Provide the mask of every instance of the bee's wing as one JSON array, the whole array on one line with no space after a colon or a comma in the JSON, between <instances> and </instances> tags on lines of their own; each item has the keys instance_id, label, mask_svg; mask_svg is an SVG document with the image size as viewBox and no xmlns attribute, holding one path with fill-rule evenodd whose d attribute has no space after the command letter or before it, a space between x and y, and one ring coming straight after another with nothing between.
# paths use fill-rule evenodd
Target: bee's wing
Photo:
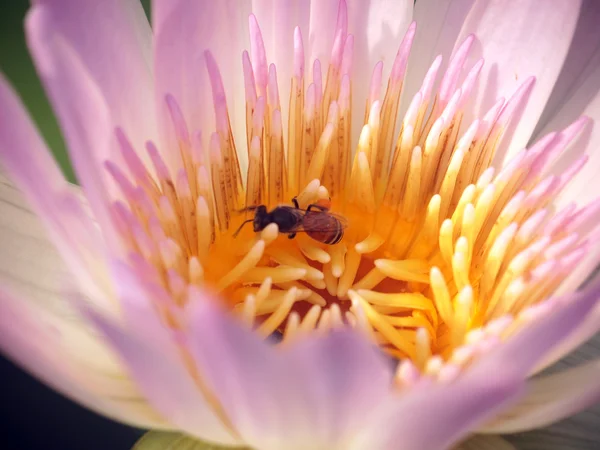
<instances>
[{"instance_id":1,"label":"bee's wing","mask_svg":"<svg viewBox=\"0 0 600 450\"><path fill-rule=\"evenodd\" d=\"M328 215L328 216L332 216L338 220L338 221L344 229L348 227L348 220L343 216L339 214L330 212L331 211L321 211L317 209L315 209L310 211L311 214L315 214L315 219L313 220L317 220L317 217L322 217L324 220L324 217ZM302 209L298 208L295 210L304 212L305 213L307 212L306 209ZM324 216L316 216L316 214L323 214ZM320 230L318 231L322 231L324 230ZM313 229L312 226L311 229Z\"/></svg>"},{"instance_id":2,"label":"bee's wing","mask_svg":"<svg viewBox=\"0 0 600 450\"><path fill-rule=\"evenodd\" d=\"M341 225L342 228L344 229L348 227L349 223L346 217L343 216L338 214L329 212L328 214L336 218Z\"/></svg>"},{"instance_id":3,"label":"bee's wing","mask_svg":"<svg viewBox=\"0 0 600 450\"><path fill-rule=\"evenodd\" d=\"M343 230L348 227L348 220L343 216L337 214L326 212L322 213L316 213L311 216L310 228L308 231L313 232L330 232L332 228L330 218L332 216L337 220ZM303 226L302 229L296 231L307 231Z\"/></svg>"}]
</instances>

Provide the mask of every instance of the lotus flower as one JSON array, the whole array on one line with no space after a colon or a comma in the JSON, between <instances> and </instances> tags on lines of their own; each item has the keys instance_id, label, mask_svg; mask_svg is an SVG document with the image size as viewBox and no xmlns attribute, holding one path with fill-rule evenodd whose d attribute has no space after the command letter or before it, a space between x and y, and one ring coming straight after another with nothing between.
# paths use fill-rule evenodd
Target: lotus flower
<instances>
[{"instance_id":1,"label":"lotus flower","mask_svg":"<svg viewBox=\"0 0 600 450\"><path fill-rule=\"evenodd\" d=\"M59 120L82 191L65 181L16 95L3 78L0 84L0 158L10 180L2 183L2 280L0 324L2 352L58 391L105 416L153 431L141 440L137 448L191 448L195 441L259 449L380 449L511 448L494 434L540 427L577 412L600 399L598 362L539 378L529 378L583 343L600 328L599 286L575 292L598 262L599 202L596 198L599 133L591 130L590 117L599 116L598 7L592 2L523 0L508 7L500 0L465 2L403 1L153 1L152 32L141 7L135 0L35 0L25 22L29 48ZM23 210L21 191L35 213Z\"/></svg>"}]
</instances>

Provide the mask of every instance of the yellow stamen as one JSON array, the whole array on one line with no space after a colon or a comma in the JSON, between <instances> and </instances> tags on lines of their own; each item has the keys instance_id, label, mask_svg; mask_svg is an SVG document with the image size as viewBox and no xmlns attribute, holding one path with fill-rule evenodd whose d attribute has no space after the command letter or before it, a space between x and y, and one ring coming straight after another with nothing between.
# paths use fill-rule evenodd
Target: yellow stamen
<instances>
[{"instance_id":1,"label":"yellow stamen","mask_svg":"<svg viewBox=\"0 0 600 450\"><path fill-rule=\"evenodd\" d=\"M598 212L567 207L553 215L552 200L582 164L578 163L565 174L548 174L547 157L560 154L570 138L546 137L530 149L521 151L503 167L490 167L520 97L532 84L528 79L511 100L500 99L486 114L467 124L464 109L483 62L467 67L471 37L457 50L441 83L437 83L442 57L436 58L402 118L397 120L408 54L415 30L412 25L403 41L382 99L382 63L376 66L368 99L352 99L351 63L355 38L337 29L331 61L325 68L317 59L306 74L301 30L294 30L293 72L289 92L279 92L276 66L245 51L242 59L246 105L245 150L233 138L225 90L213 57L205 54L213 95L216 128L192 135L175 98L168 96L168 107L176 134L176 148L163 151L178 156L170 167L153 143L146 144L154 175L136 160L121 131L118 137L131 177L109 160L105 165L124 198L111 202L110 208L130 260L169 327L185 326L184 307L193 297L190 292L201 287L217 293L220 301L263 337L282 332L284 345L312 332L327 333L344 326L353 327L391 356L412 359L397 370L397 383L405 387L417 382L419 371L447 383L478 354L476 349L519 329L597 242L587 233ZM358 103L363 120L356 148L352 148L352 120ZM238 150L249 158L244 174L239 163ZM454 74L467 73L460 85ZM285 220L272 211L291 213Z\"/></svg>"},{"instance_id":2,"label":"yellow stamen","mask_svg":"<svg viewBox=\"0 0 600 450\"><path fill-rule=\"evenodd\" d=\"M269 316L258 328L257 331L264 336L270 335L285 319L289 313L295 300L296 302L297 289L292 287L285 295L281 301L279 306L274 313Z\"/></svg>"}]
</instances>

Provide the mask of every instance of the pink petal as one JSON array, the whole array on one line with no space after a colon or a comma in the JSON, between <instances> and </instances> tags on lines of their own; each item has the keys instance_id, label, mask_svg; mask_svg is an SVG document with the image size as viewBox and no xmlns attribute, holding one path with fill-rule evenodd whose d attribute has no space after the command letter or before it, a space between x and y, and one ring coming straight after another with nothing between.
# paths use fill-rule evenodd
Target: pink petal
<instances>
[{"instance_id":1,"label":"pink petal","mask_svg":"<svg viewBox=\"0 0 600 450\"><path fill-rule=\"evenodd\" d=\"M361 441L365 447L368 442L373 448L390 449L397 448L397 443L402 442L402 450L439 449L452 448L453 444L470 434L485 421L504 409L523 393L523 378L506 366L510 361L504 360L501 365L496 365L499 361L491 361L487 359L486 363L479 364L477 370L473 369L460 376L456 382L448 385L428 385L413 389L400 398L395 399L396 404L391 406L384 416L377 417L373 422L377 424Z\"/></svg>"},{"instance_id":2,"label":"pink petal","mask_svg":"<svg viewBox=\"0 0 600 450\"><path fill-rule=\"evenodd\" d=\"M374 348L353 333L347 332L336 332L326 337L311 339L289 348L278 350L222 313L209 301L196 303L192 318L191 348L199 366L199 370L242 437L250 446L262 449L351 448L352 437L384 398L389 388L391 373Z\"/></svg>"},{"instance_id":3,"label":"pink petal","mask_svg":"<svg viewBox=\"0 0 600 450\"><path fill-rule=\"evenodd\" d=\"M536 78L536 84L512 137L506 157L523 148L529 140L547 102L565 60L569 45L573 36L579 12L580 2L568 0L551 0L541 8L537 0L526 0L507 7L503 0L491 0L475 4L462 27L457 43L473 32L476 36L477 42L471 56L474 62L483 57L485 61L480 78L480 84L473 92L474 108L465 115L467 123L491 107L499 97L508 97L527 78L532 76Z\"/></svg>"},{"instance_id":4,"label":"pink petal","mask_svg":"<svg viewBox=\"0 0 600 450\"><path fill-rule=\"evenodd\" d=\"M60 35L56 32L52 19L52 12L43 4L31 9L26 20L28 42L39 72L59 120L76 172L109 246L116 251L119 247L119 242L111 223L107 207L109 195L106 180L108 175L101 165L105 159L110 158L117 146L113 133L110 111L100 89L94 81L73 47Z\"/></svg>"},{"instance_id":5,"label":"pink petal","mask_svg":"<svg viewBox=\"0 0 600 450\"><path fill-rule=\"evenodd\" d=\"M54 33L64 38L96 85L108 108L111 119L112 127L119 126L124 129L136 148L141 148L147 139L153 139L156 131L152 93L153 88L152 61L152 32L140 2L136 0L104 0L99 2L94 0L39 0L34 3L33 9L43 9L47 15L47 32ZM44 57L34 50L33 54L38 67L43 63L39 59ZM29 25L28 34L35 33Z\"/></svg>"},{"instance_id":6,"label":"pink petal","mask_svg":"<svg viewBox=\"0 0 600 450\"><path fill-rule=\"evenodd\" d=\"M497 417L480 431L492 433L513 433L547 426L559 420L566 418L591 406L600 401L600 361L594 361L584 365L554 374L540 377L527 382L527 394L515 405Z\"/></svg>"},{"instance_id":7,"label":"pink petal","mask_svg":"<svg viewBox=\"0 0 600 450\"><path fill-rule=\"evenodd\" d=\"M40 380L67 397L96 412L125 423L140 427L166 428L166 424L139 395L126 376L111 364L105 348L71 316L67 321L56 314L35 306L23 299L18 299L0 289L0 349L8 357Z\"/></svg>"},{"instance_id":8,"label":"pink petal","mask_svg":"<svg viewBox=\"0 0 600 450\"><path fill-rule=\"evenodd\" d=\"M378 419L379 426L365 439L376 448L394 448L393 444L402 441L404 450L415 450L427 448L446 448L492 418L523 392L524 380L535 364L554 346L576 329L583 321L586 315L597 302L600 289L599 283L584 292L555 301L556 307L549 314L531 323L521 331L482 357L453 383L446 385L427 385L417 388L397 400L384 417Z\"/></svg>"},{"instance_id":9,"label":"pink petal","mask_svg":"<svg viewBox=\"0 0 600 450\"><path fill-rule=\"evenodd\" d=\"M537 373L550 366L575 350L594 336L600 331L600 305L596 305L589 313L583 322L579 327L557 346L538 364L532 373Z\"/></svg>"},{"instance_id":10,"label":"pink petal","mask_svg":"<svg viewBox=\"0 0 600 450\"><path fill-rule=\"evenodd\" d=\"M215 412L210 402L206 399L185 365L183 359L179 358L180 352L170 331L162 325L146 298L146 294L138 288L126 270L123 277L119 279L117 285L120 290L120 300L124 308L128 327L124 328L112 320L90 308L84 307L84 311L118 354L148 400L154 407L172 423L189 434L205 440L226 445L240 443ZM131 316L136 311L136 317Z\"/></svg>"},{"instance_id":11,"label":"pink petal","mask_svg":"<svg viewBox=\"0 0 600 450\"><path fill-rule=\"evenodd\" d=\"M226 97L235 140L240 145L245 142L245 115L244 90L242 63L242 51L247 48L248 18L250 11L250 3L228 0L216 2L205 0L156 0L153 4L153 22L155 35L154 54L156 85L155 93L161 130L164 134L164 146L175 145L172 127L164 99L167 94L172 95L180 107L190 132L202 131L207 140L215 128L214 110L209 79L204 56L206 50L210 50L219 67L226 91Z\"/></svg>"},{"instance_id":12,"label":"pink petal","mask_svg":"<svg viewBox=\"0 0 600 450\"><path fill-rule=\"evenodd\" d=\"M102 278L103 239L92 220L86 213L75 188L66 182L51 155L28 116L21 102L4 78L0 76L0 161L33 207L34 212L39 215L60 253L81 281L89 287L88 294L93 295L100 287L96 282ZM2 177L2 217L7 220L17 215L27 219L27 215L23 216L22 209L29 209L21 195L6 178ZM3 231L7 243L15 243L8 238L11 231L15 233L21 231L22 224L14 221L10 228ZM31 222L35 220L33 216L29 216ZM97 277L89 276L95 272Z\"/></svg>"}]
</instances>

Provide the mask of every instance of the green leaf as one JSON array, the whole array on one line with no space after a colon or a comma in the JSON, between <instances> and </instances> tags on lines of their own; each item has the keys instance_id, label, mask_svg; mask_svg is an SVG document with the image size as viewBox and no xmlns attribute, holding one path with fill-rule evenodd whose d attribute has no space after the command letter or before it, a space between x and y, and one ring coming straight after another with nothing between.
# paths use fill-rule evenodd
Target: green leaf
<instances>
[{"instance_id":1,"label":"green leaf","mask_svg":"<svg viewBox=\"0 0 600 450\"><path fill-rule=\"evenodd\" d=\"M137 441L132 450L230 450L234 449L239 450L251 450L247 447L226 447L204 442L177 432L148 431L141 439Z\"/></svg>"}]
</instances>

